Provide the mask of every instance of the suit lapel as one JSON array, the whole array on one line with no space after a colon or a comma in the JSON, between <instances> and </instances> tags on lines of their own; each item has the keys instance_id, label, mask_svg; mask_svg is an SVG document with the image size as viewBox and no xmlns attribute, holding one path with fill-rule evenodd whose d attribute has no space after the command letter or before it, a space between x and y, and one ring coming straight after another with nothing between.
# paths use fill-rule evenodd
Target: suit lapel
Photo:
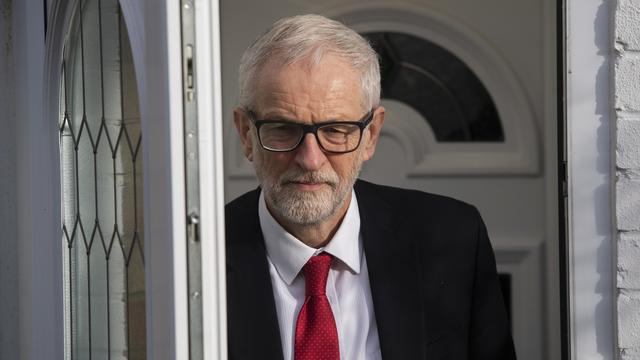
<instances>
[{"instance_id":1,"label":"suit lapel","mask_svg":"<svg viewBox=\"0 0 640 360\"><path fill-rule=\"evenodd\" d=\"M361 230L369 275L373 302L382 355L384 359L424 359L425 339L423 297L420 291L420 277L415 243L410 239L402 237L399 219L395 218L393 208L376 194L375 189L371 189L369 184L358 181L355 186L361 221Z\"/></svg>"},{"instance_id":2,"label":"suit lapel","mask_svg":"<svg viewBox=\"0 0 640 360\"><path fill-rule=\"evenodd\" d=\"M258 191L254 191L240 201L243 202L234 207L227 212L227 285L229 348L230 359L283 359L277 315L262 233L259 225L258 212Z\"/></svg>"}]
</instances>

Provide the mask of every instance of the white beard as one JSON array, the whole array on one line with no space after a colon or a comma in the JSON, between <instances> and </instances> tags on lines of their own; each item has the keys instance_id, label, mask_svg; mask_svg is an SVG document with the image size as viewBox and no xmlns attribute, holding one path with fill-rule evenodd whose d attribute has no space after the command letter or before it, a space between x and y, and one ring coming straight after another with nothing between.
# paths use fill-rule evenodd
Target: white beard
<instances>
[{"instance_id":1,"label":"white beard","mask_svg":"<svg viewBox=\"0 0 640 360\"><path fill-rule=\"evenodd\" d=\"M275 217L280 217L290 223L300 225L311 225L320 223L328 219L340 209L350 194L361 168L362 162L360 154L355 160L354 166L344 179L340 179L337 173L332 170L326 171L306 171L299 169L291 169L276 177L268 173L268 169L264 169L259 155L254 157L256 173L263 189L266 202L270 210L276 212ZM321 183L325 184L322 189L314 191L302 191L293 189L288 183L293 181Z\"/></svg>"}]
</instances>

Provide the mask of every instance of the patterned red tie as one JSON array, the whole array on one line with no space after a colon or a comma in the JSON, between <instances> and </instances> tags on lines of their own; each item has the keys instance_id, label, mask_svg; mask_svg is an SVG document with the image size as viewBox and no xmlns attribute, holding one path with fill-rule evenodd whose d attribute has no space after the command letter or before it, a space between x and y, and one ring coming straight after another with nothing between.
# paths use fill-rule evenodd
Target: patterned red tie
<instances>
[{"instance_id":1,"label":"patterned red tie","mask_svg":"<svg viewBox=\"0 0 640 360\"><path fill-rule=\"evenodd\" d=\"M297 319L295 339L295 360L340 360L338 337L336 325L328 298L326 296L326 286L328 274L331 265L332 257L325 252L310 259L303 268L306 290L306 297Z\"/></svg>"}]
</instances>

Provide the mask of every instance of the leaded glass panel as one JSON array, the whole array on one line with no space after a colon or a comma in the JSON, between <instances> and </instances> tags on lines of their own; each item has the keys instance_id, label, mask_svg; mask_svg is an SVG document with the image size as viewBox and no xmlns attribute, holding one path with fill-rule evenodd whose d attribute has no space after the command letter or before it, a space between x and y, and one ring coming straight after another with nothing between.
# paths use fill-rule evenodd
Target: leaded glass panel
<instances>
[{"instance_id":1,"label":"leaded glass panel","mask_svg":"<svg viewBox=\"0 0 640 360\"><path fill-rule=\"evenodd\" d=\"M137 90L129 40L117 0L82 0L77 2L66 39L61 71L60 108L59 120L62 197L62 238L64 251L65 317L65 358L70 359L146 359L145 317L144 234L142 204L142 181L141 132Z\"/></svg>"}]
</instances>

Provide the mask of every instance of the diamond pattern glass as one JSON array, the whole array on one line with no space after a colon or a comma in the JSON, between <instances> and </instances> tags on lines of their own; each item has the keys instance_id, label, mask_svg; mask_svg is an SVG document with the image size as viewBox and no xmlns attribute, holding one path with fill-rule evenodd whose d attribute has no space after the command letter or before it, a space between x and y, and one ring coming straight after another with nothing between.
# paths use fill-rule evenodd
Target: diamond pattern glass
<instances>
[{"instance_id":1,"label":"diamond pattern glass","mask_svg":"<svg viewBox=\"0 0 640 360\"><path fill-rule=\"evenodd\" d=\"M65 359L146 359L144 243L141 141L142 137L135 76L131 51L126 29L117 0L78 0L64 45L61 73L59 123L62 216L61 231L64 251Z\"/></svg>"}]
</instances>

